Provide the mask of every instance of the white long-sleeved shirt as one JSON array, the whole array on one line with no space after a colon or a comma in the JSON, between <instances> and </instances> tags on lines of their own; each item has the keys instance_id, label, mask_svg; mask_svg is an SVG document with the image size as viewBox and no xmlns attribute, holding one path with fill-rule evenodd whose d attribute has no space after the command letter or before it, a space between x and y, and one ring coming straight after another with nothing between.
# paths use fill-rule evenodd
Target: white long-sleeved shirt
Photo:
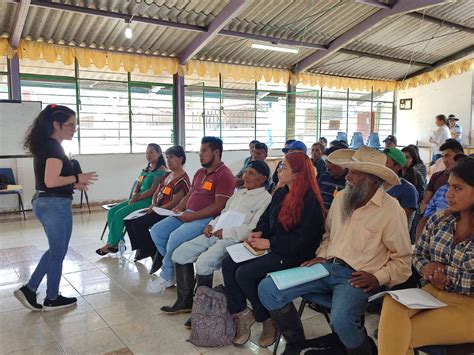
<instances>
[{"instance_id":1,"label":"white long-sleeved shirt","mask_svg":"<svg viewBox=\"0 0 474 355\"><path fill-rule=\"evenodd\" d=\"M434 131L433 140L434 141L433 146L433 154L440 154L440 150L439 149L442 144L444 144L447 139L451 138L451 133L449 129L446 125L443 125L436 130Z\"/></svg>"},{"instance_id":2,"label":"white long-sleeved shirt","mask_svg":"<svg viewBox=\"0 0 474 355\"><path fill-rule=\"evenodd\" d=\"M240 226L223 229L223 239L231 239L237 242L245 240L249 234L256 226L259 219L271 201L271 195L266 190L264 186L259 188L250 190L243 188L236 191L227 202L225 208L222 210L221 215L227 211L233 211L241 213L245 215L244 223ZM214 227L217 223L220 217L220 215L208 223Z\"/></svg>"}]
</instances>

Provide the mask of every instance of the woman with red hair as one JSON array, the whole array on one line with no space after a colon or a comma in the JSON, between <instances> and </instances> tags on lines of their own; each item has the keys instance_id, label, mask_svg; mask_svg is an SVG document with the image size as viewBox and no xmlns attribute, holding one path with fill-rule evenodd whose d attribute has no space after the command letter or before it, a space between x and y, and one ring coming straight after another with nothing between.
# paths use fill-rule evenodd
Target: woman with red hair
<instances>
[{"instance_id":1,"label":"woman with red hair","mask_svg":"<svg viewBox=\"0 0 474 355\"><path fill-rule=\"evenodd\" d=\"M293 152L286 155L279 168L278 177L283 186L276 190L270 204L258 222L257 226L249 236L247 242L256 250L268 250L269 254L241 263L236 263L227 255L222 264L222 269L229 312L234 315L236 323L236 334L234 340L234 345L243 345L250 339L251 327L255 321L263 323L263 331L258 342L261 347L267 347L273 344L276 338L277 331L271 320L268 312L261 303L258 296L258 284L271 272L299 266L303 262L313 257L314 252L319 246L324 228L324 219L325 215L324 204L316 180L315 170L308 156L302 152ZM247 299L251 303L253 310L247 307Z\"/></svg>"}]
</instances>

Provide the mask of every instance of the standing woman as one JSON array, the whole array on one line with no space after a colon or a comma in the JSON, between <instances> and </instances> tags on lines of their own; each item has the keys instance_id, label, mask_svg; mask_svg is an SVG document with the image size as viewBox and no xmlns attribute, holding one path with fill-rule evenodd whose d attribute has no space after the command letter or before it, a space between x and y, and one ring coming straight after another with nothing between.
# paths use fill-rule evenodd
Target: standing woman
<instances>
[{"instance_id":1,"label":"standing woman","mask_svg":"<svg viewBox=\"0 0 474 355\"><path fill-rule=\"evenodd\" d=\"M131 198L116 205L108 211L107 220L109 231L107 242L105 246L96 250L96 253L102 256L112 253L118 252L118 245L124 234L124 218L131 213L137 210L149 207L152 201L152 197L166 172L166 165L161 148L158 144L151 143L147 145L146 153L147 165L138 176L136 185Z\"/></svg>"},{"instance_id":2,"label":"standing woman","mask_svg":"<svg viewBox=\"0 0 474 355\"><path fill-rule=\"evenodd\" d=\"M43 226L48 239L49 249L44 253L30 279L27 284L14 292L15 297L26 307L34 311L48 311L68 307L76 303L76 298L69 298L59 295L59 289L63 260L67 252L72 230L72 212L71 207L73 188L86 190L88 185L97 179L97 174L92 172L75 175L74 170L61 145L63 140L71 140L76 132L76 121L75 112L67 107L51 104L46 107L34 121L26 136L24 146L34 157L34 166L36 193L32 199L33 212ZM36 292L45 275L47 275L47 288L46 297L43 305L37 303Z\"/></svg>"},{"instance_id":3,"label":"standing woman","mask_svg":"<svg viewBox=\"0 0 474 355\"><path fill-rule=\"evenodd\" d=\"M435 161L441 158L441 154L440 147L445 143L447 139L451 138L451 134L448 125L447 119L445 115L441 114L436 116L435 123L438 128L434 131L432 136L430 136L429 141L433 146L433 154L432 161L430 165L434 165Z\"/></svg>"},{"instance_id":4,"label":"standing woman","mask_svg":"<svg viewBox=\"0 0 474 355\"><path fill-rule=\"evenodd\" d=\"M297 151L286 154L278 169L278 177L282 187L276 190L270 204L260 218L255 229L250 234L247 241L253 248L260 250L272 250L267 255L241 263L235 263L229 255L222 261L222 270L229 312L234 315L236 323L235 345L243 345L249 340L251 333L251 326L255 321L263 323L263 331L258 341L260 347L268 347L275 341L277 332L268 312L259 300L258 293L258 284L271 272L286 269L298 266L313 256L320 244L324 227L324 204L316 180L316 175L314 167L306 153ZM249 300L253 310L247 307L247 300Z\"/></svg>"}]
</instances>

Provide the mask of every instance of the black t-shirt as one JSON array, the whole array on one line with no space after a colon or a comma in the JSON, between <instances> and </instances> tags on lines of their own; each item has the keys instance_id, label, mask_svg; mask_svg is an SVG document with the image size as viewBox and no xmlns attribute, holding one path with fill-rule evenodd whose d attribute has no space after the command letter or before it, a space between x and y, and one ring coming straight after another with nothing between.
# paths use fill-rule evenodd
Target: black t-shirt
<instances>
[{"instance_id":1,"label":"black t-shirt","mask_svg":"<svg viewBox=\"0 0 474 355\"><path fill-rule=\"evenodd\" d=\"M74 175L73 165L66 155L63 148L59 142L51 137L45 142L45 146L43 152L34 157L34 162L35 182L36 190L54 193L69 194L73 194L73 184L51 188L46 187L44 180L45 176L45 170L46 160L49 158L55 158L61 160L63 163L60 175L64 177Z\"/></svg>"}]
</instances>

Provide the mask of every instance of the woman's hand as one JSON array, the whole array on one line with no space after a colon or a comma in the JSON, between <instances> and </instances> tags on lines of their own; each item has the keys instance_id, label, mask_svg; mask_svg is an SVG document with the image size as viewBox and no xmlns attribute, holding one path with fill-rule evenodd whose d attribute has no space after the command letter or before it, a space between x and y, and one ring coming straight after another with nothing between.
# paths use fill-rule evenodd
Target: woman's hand
<instances>
[{"instance_id":1,"label":"woman's hand","mask_svg":"<svg viewBox=\"0 0 474 355\"><path fill-rule=\"evenodd\" d=\"M73 186L73 188L81 191L88 191L88 186L87 184L79 183L75 183Z\"/></svg>"},{"instance_id":2,"label":"woman's hand","mask_svg":"<svg viewBox=\"0 0 474 355\"><path fill-rule=\"evenodd\" d=\"M259 232L251 232L248 237L248 240L253 239L261 238L263 234L261 231L257 231Z\"/></svg>"},{"instance_id":3,"label":"woman's hand","mask_svg":"<svg viewBox=\"0 0 474 355\"><path fill-rule=\"evenodd\" d=\"M249 237L248 242L254 249L261 250L265 250L270 248L270 242L268 239L262 238L250 238Z\"/></svg>"},{"instance_id":4,"label":"woman's hand","mask_svg":"<svg viewBox=\"0 0 474 355\"><path fill-rule=\"evenodd\" d=\"M213 228L209 223L204 229L204 235L207 237L211 237Z\"/></svg>"},{"instance_id":5,"label":"woman's hand","mask_svg":"<svg viewBox=\"0 0 474 355\"><path fill-rule=\"evenodd\" d=\"M185 211L185 206L183 206L180 202L176 207L171 210L176 213L180 213Z\"/></svg>"},{"instance_id":6,"label":"woman's hand","mask_svg":"<svg viewBox=\"0 0 474 355\"><path fill-rule=\"evenodd\" d=\"M431 282L432 277L433 278L435 270L441 269L444 273L444 264L443 264L436 262L430 262L421 269L421 273L423 278Z\"/></svg>"},{"instance_id":7,"label":"woman's hand","mask_svg":"<svg viewBox=\"0 0 474 355\"><path fill-rule=\"evenodd\" d=\"M442 265L437 267L433 271L432 275L428 275L427 280L436 287L441 289L448 285L449 285L450 281L446 275L445 266L442 264L437 263L433 263L431 264L435 264Z\"/></svg>"},{"instance_id":8,"label":"woman's hand","mask_svg":"<svg viewBox=\"0 0 474 355\"><path fill-rule=\"evenodd\" d=\"M91 184L95 181L98 180L98 174L95 172L87 172L89 173L84 173L78 174L79 183L87 185Z\"/></svg>"},{"instance_id":9,"label":"woman's hand","mask_svg":"<svg viewBox=\"0 0 474 355\"><path fill-rule=\"evenodd\" d=\"M153 206L154 207L156 206L152 205L148 207L145 213L146 214L150 214L154 212L153 210Z\"/></svg>"}]
</instances>

